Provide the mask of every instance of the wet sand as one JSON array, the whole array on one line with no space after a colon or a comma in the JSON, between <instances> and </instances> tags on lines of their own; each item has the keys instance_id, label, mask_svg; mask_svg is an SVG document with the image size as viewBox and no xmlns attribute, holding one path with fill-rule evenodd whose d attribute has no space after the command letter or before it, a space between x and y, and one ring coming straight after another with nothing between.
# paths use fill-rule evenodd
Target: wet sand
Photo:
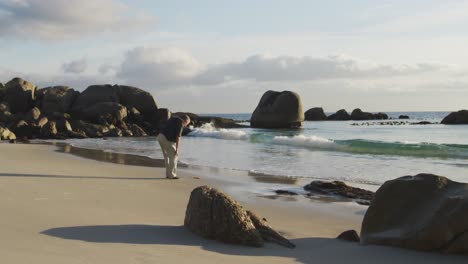
<instances>
[{"instance_id":1,"label":"wet sand","mask_svg":"<svg viewBox=\"0 0 468 264\"><path fill-rule=\"evenodd\" d=\"M202 170L181 169L181 180L165 180L164 171L154 160L134 158L125 154L101 153L81 149L56 151L58 146L31 144L2 144L0 146L0 209L2 213L0 220L0 252L3 263L209 263L358 263L465 263L468 258L463 256L447 256L385 247L369 246L339 241L334 239L340 232L350 229L359 230L364 211L361 207L347 203L333 203L309 200L303 200L308 205L288 201L289 197L266 199L257 195L240 192L227 181L204 176ZM294 249L289 249L273 244L268 244L263 248L251 248L220 243L204 239L190 233L183 226L185 208L192 188L207 184L232 194L246 207L267 218L271 225L298 246Z\"/></svg>"}]
</instances>

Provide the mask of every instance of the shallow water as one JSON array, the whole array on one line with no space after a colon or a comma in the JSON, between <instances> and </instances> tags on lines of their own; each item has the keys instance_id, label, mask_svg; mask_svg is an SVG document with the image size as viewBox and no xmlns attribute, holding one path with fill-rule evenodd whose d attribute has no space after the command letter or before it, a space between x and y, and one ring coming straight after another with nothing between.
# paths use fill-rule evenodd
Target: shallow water
<instances>
[{"instance_id":1,"label":"shallow water","mask_svg":"<svg viewBox=\"0 0 468 264\"><path fill-rule=\"evenodd\" d=\"M413 119L402 125L381 125L379 121L340 121L306 122L303 129L294 130L238 129L215 129L209 125L196 129L187 137L183 138L180 151L180 160L190 165L226 169L243 172L258 183L291 184L301 185L314 179L342 180L350 182L379 185L387 180L402 176L426 172L446 176L457 181L468 182L468 125L448 126L439 124L423 125L410 125L409 123L422 121L439 122L448 113L440 112L426 112L422 113L391 113L390 116L396 117L400 114L408 114ZM111 152L134 154L155 158L163 158L155 137L146 138L122 138L71 140L64 141L78 147L100 149ZM246 114L218 116L247 120L250 116ZM213 177L225 177L222 172L211 173ZM244 181L242 176L238 181Z\"/></svg>"}]
</instances>

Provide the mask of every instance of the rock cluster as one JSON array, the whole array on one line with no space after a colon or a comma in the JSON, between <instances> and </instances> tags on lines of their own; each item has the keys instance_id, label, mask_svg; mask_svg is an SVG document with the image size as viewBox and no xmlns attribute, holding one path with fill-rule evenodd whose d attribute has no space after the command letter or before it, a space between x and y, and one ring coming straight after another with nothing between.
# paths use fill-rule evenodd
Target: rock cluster
<instances>
[{"instance_id":1,"label":"rock cluster","mask_svg":"<svg viewBox=\"0 0 468 264\"><path fill-rule=\"evenodd\" d=\"M316 107L310 109L305 112L305 121L322 121L326 120L335 121L341 121L356 120L354 121L363 120L385 120L389 119L388 115L384 113L376 113L364 112L358 108L354 109L350 115L345 109L341 109L327 117L323 110L324 109L320 107Z\"/></svg>"},{"instance_id":2,"label":"rock cluster","mask_svg":"<svg viewBox=\"0 0 468 264\"><path fill-rule=\"evenodd\" d=\"M55 138L117 137L122 136L139 136L154 135L158 132L159 126L170 117L170 112L166 109L159 110L151 94L137 87L118 85L91 85L81 93L67 86L56 86L40 88L29 82L20 78L15 78L4 85L0 85L0 123L1 139L12 139L16 138L23 139L42 138L46 139Z\"/></svg>"},{"instance_id":3,"label":"rock cluster","mask_svg":"<svg viewBox=\"0 0 468 264\"><path fill-rule=\"evenodd\" d=\"M266 220L259 217L254 213L249 211L245 211L239 203L225 194L213 188L206 186L201 186L196 188L192 191L185 215L184 225L191 231L203 237L216 240L227 243L239 244L248 246L261 247L265 241L274 242L287 247L295 247L292 243L275 231L267 224Z\"/></svg>"}]
</instances>

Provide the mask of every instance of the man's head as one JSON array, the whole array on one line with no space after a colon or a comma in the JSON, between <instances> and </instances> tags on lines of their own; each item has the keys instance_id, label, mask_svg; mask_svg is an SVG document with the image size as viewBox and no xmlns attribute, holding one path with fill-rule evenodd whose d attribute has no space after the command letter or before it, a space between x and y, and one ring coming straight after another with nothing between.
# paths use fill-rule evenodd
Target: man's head
<instances>
[{"instance_id":1,"label":"man's head","mask_svg":"<svg viewBox=\"0 0 468 264\"><path fill-rule=\"evenodd\" d=\"M187 115L183 115L179 117L183 120L183 126L185 127L189 125L191 121L189 116Z\"/></svg>"}]
</instances>

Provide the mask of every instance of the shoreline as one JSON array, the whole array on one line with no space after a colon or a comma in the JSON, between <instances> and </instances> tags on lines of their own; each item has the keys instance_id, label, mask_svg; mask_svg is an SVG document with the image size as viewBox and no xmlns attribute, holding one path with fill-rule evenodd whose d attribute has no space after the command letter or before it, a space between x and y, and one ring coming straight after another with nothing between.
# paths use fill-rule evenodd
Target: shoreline
<instances>
[{"instance_id":1,"label":"shoreline","mask_svg":"<svg viewBox=\"0 0 468 264\"><path fill-rule=\"evenodd\" d=\"M0 252L5 263L28 263L32 261L42 264L65 263L234 263L340 263L352 261L363 263L460 263L466 262L466 256L450 256L377 246L364 246L357 243L344 242L334 239L338 234L349 229L359 230L362 212L350 210L344 215L344 205L309 201L309 209L294 208L290 203L261 199L255 196L246 197L239 201L243 206L268 219L272 227L282 233L296 245L294 250L268 243L262 248L252 248L221 243L201 238L187 231L183 226L184 214L190 192L195 187L207 184L224 191L223 183L214 181L207 177L183 170L180 174L183 179L175 181L164 179L164 169L138 166L131 166L93 160L57 152L56 147L37 144L2 144L0 146L0 160L5 160L0 173L0 209L5 214L0 220L0 230L4 238L0 243Z\"/></svg>"}]
</instances>

